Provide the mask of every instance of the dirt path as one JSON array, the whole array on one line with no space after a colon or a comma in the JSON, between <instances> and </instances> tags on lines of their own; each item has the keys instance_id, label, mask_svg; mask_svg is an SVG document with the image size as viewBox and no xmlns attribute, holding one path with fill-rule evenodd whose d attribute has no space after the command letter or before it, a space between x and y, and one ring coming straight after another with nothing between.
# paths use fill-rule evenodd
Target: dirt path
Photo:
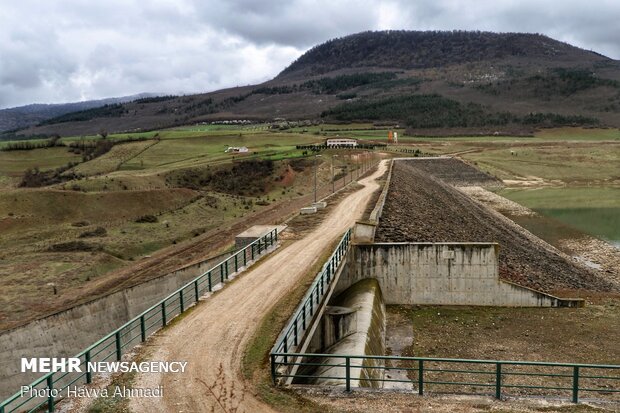
<instances>
[{"instance_id":1,"label":"dirt path","mask_svg":"<svg viewBox=\"0 0 620 413\"><path fill-rule=\"evenodd\" d=\"M363 214L367 203L378 186L375 180L386 172L387 163L383 161L376 172L359 182L365 187L343 199L319 227L302 239L293 242L267 259L254 269L250 270L199 306L180 322L170 327L155 337L149 345L152 360L175 360L188 362L186 374L145 374L137 378L134 388L149 388L163 385L164 398L135 398L131 400L131 411L136 412L196 412L221 411L268 412L273 410L254 397L253 391L243 378L240 369L244 351L261 320L278 300L291 290L324 252L325 248L334 241Z\"/></svg>"}]
</instances>

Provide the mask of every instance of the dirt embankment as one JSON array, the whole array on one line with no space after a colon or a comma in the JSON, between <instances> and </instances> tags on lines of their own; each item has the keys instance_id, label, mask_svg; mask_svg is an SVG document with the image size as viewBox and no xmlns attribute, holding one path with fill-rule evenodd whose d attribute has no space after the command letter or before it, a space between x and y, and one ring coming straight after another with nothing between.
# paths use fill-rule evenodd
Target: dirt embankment
<instances>
[{"instance_id":1,"label":"dirt embankment","mask_svg":"<svg viewBox=\"0 0 620 413\"><path fill-rule=\"evenodd\" d=\"M430 176L427 171L422 171L415 166L417 161L407 162L400 161L395 163L389 193L375 239L380 242L497 242L500 246L500 276L504 279L545 292L564 292L580 290L607 292L619 292L618 286L588 270L579 267L572 263L568 257L498 213L487 208L440 180Z\"/></svg>"},{"instance_id":2,"label":"dirt embankment","mask_svg":"<svg viewBox=\"0 0 620 413\"><path fill-rule=\"evenodd\" d=\"M470 165L459 159L450 157L436 157L438 158L417 159L413 162L417 169L435 177L450 185L467 187L471 186L492 187L503 187L502 181Z\"/></svg>"}]
</instances>

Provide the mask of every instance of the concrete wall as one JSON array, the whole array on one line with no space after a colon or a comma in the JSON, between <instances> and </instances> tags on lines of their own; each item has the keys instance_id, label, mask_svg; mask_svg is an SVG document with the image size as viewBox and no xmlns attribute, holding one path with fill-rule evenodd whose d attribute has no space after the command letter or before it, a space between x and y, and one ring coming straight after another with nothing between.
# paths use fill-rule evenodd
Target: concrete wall
<instances>
[{"instance_id":1,"label":"concrete wall","mask_svg":"<svg viewBox=\"0 0 620 413\"><path fill-rule=\"evenodd\" d=\"M312 341L314 345L313 352L353 355L359 356L370 355L385 355L386 316L385 307L378 281L371 279L366 279L354 284L331 301L324 314L321 324L321 328L317 329ZM367 359L351 359L350 375L352 387L379 387L381 383L368 378L379 379L383 377L384 373L383 364L383 360ZM346 377L345 359L336 357L322 359L306 360L335 366L318 367L315 371L300 371L299 374L317 375L321 377L308 381L313 384L344 386L346 380L327 377ZM363 368L367 366L374 368Z\"/></svg>"},{"instance_id":2,"label":"concrete wall","mask_svg":"<svg viewBox=\"0 0 620 413\"><path fill-rule=\"evenodd\" d=\"M546 307L575 306L580 304L580 300L562 300L542 293L500 280L498 273L498 245L486 243L381 243L369 245L354 245L348 255L348 270L341 275L334 293L337 294L360 280L371 278L378 280L386 304L404 304L504 306Z\"/></svg>"},{"instance_id":3,"label":"concrete wall","mask_svg":"<svg viewBox=\"0 0 620 413\"><path fill-rule=\"evenodd\" d=\"M0 333L0 401L19 391L19 386L30 383L42 375L37 373L28 374L20 372L20 358L25 357L62 357L73 356L105 335L119 327L194 278L202 274L231 254L225 254L185 267L178 270L132 287L32 322L20 327Z\"/></svg>"}]
</instances>

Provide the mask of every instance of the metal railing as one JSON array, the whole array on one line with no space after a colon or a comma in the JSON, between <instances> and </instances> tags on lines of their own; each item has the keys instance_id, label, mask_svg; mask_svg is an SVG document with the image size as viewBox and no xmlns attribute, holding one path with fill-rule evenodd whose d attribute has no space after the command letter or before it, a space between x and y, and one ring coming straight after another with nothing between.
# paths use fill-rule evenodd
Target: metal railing
<instances>
[{"instance_id":1,"label":"metal railing","mask_svg":"<svg viewBox=\"0 0 620 413\"><path fill-rule=\"evenodd\" d=\"M290 351L297 351L299 345L306 331L310 326L311 321L321 306L325 296L334 280L334 276L345 256L350 245L352 230L348 229L343 236L332 254L323 266L310 287L288 323L272 348L272 353L287 353ZM282 361L287 362L287 357L285 354Z\"/></svg>"},{"instance_id":2,"label":"metal railing","mask_svg":"<svg viewBox=\"0 0 620 413\"><path fill-rule=\"evenodd\" d=\"M356 387L397 387L401 390L404 384L421 395L428 391L439 392L481 394L491 394L500 399L507 396L569 397L572 402L578 403L582 394L596 394L614 402L620 402L620 365L607 365L541 362L386 356L301 353L300 348L310 326L315 320L334 281L334 277L343 261L350 245L352 230L348 230L317 276L275 343L270 354L270 366L273 383L277 385L282 383L307 384L321 383L342 386L347 392Z\"/></svg>"},{"instance_id":3,"label":"metal railing","mask_svg":"<svg viewBox=\"0 0 620 413\"><path fill-rule=\"evenodd\" d=\"M388 356L363 356L328 354L307 354L274 352L270 354L272 379L277 384L281 378L294 378L294 383L307 384L319 381L341 386L348 391L362 383L366 387L389 387L396 383L406 383L421 396L430 390L437 393L446 388L451 393L490 394L499 399L506 396L538 396L569 397L573 403L578 403L583 394L596 394L600 398L620 403L620 365L611 365L485 360ZM292 366L297 366L302 373L289 375ZM315 372L324 367L322 375Z\"/></svg>"},{"instance_id":4,"label":"metal railing","mask_svg":"<svg viewBox=\"0 0 620 413\"><path fill-rule=\"evenodd\" d=\"M83 372L55 372L49 373L32 382L29 386L33 391L24 396L19 392L0 403L0 413L7 413L25 410L29 412L40 411L45 409L49 412L54 412L56 401L63 397L63 392L71 386L92 383L93 375L87 368L88 362L120 361L123 355L136 345L143 342L152 334L165 326L175 317L181 314L197 303L202 295L212 291L240 269L249 265L278 242L277 228L237 252L186 284L117 329L110 333L75 356L80 359L80 368Z\"/></svg>"}]
</instances>

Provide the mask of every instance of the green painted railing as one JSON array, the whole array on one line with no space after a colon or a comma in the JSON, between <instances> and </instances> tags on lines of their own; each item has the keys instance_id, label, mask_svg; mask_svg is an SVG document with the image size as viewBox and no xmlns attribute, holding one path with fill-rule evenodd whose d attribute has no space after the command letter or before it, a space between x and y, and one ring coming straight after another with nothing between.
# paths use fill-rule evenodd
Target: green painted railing
<instances>
[{"instance_id":1,"label":"green painted railing","mask_svg":"<svg viewBox=\"0 0 620 413\"><path fill-rule=\"evenodd\" d=\"M276 384L282 380L292 378L294 383L313 383L316 379L327 380L332 384L343 386L346 391L351 391L361 380L366 386L381 387L390 383L406 383L421 396L430 390L436 393L445 392L444 388L449 388L448 392L479 394L492 394L498 399L507 396L525 396L529 395L561 397L568 396L573 403L578 403L584 393L614 402L620 403L620 365L606 365L495 360L480 360L389 356L362 356L331 354L308 354L274 352L270 354L272 380ZM368 370L379 369L381 374L368 375ZM327 368L321 376L315 372L321 367ZM300 374L289 374L295 365ZM374 364L366 362L374 359Z\"/></svg>"},{"instance_id":2,"label":"green painted railing","mask_svg":"<svg viewBox=\"0 0 620 413\"><path fill-rule=\"evenodd\" d=\"M561 397L566 394L574 403L578 403L582 394L596 394L620 403L620 365L605 365L516 361L384 356L367 356L301 353L300 348L307 332L316 318L334 281L334 276L344 260L350 244L351 234L351 229L344 235L330 258L326 262L275 343L270 354L271 374L274 384L289 383L310 384L318 379L342 386L348 391L358 386L387 387L392 383L405 383L422 395L430 388L433 392L446 391L456 393L488 394L490 388L495 397L531 395ZM322 368L322 375L316 372Z\"/></svg>"},{"instance_id":3,"label":"green painted railing","mask_svg":"<svg viewBox=\"0 0 620 413\"><path fill-rule=\"evenodd\" d=\"M175 317L184 312L191 306L195 305L206 292L211 292L226 281L231 275L250 264L277 243L278 235L276 228L229 257L188 283L128 322L90 346L75 356L80 359L81 372L56 372L48 373L33 382L28 386L38 392L35 396L22 396L19 391L0 404L0 413L10 413L20 411L32 412L46 410L53 413L57 401L68 387L81 384L88 384L92 382L92 375L85 367L89 362L112 361L119 361L125 353L136 345L143 342L152 334L165 326ZM39 396L46 391L46 396ZM57 391L59 396L53 396Z\"/></svg>"},{"instance_id":4,"label":"green painted railing","mask_svg":"<svg viewBox=\"0 0 620 413\"><path fill-rule=\"evenodd\" d=\"M286 353L297 350L306 331L310 326L311 322L317 313L322 307L324 299L334 281L334 277L348 250L351 240L352 230L348 229L345 233L332 254L317 275L309 289L281 334L272 349L271 353ZM287 357L283 355L283 361L287 361Z\"/></svg>"}]
</instances>

